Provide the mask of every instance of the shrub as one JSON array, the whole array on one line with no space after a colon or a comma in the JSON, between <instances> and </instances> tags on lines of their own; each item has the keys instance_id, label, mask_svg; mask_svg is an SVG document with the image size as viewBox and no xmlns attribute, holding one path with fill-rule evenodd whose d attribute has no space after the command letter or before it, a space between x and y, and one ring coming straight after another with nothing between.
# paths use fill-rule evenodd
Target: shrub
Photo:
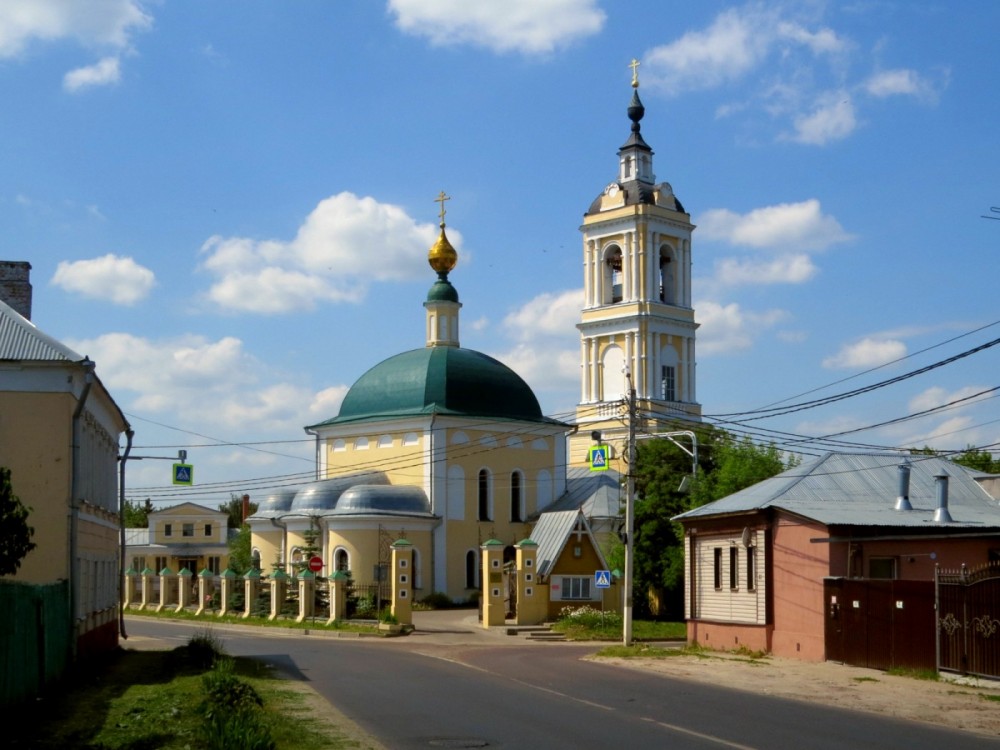
<instances>
[{"instance_id":1,"label":"shrub","mask_svg":"<svg viewBox=\"0 0 1000 750\"><path fill-rule=\"evenodd\" d=\"M605 612L586 605L578 607L568 606L562 608L559 614L559 620L576 625L591 628L598 628L622 625L622 617L616 612Z\"/></svg>"},{"instance_id":2,"label":"shrub","mask_svg":"<svg viewBox=\"0 0 1000 750\"><path fill-rule=\"evenodd\" d=\"M221 642L209 628L190 638L186 646L188 658L196 666L202 668L210 668L218 658L225 655Z\"/></svg>"},{"instance_id":3,"label":"shrub","mask_svg":"<svg viewBox=\"0 0 1000 750\"><path fill-rule=\"evenodd\" d=\"M428 609L446 609L450 608L454 605L448 595L442 592L434 592L421 599L419 603Z\"/></svg>"}]
</instances>

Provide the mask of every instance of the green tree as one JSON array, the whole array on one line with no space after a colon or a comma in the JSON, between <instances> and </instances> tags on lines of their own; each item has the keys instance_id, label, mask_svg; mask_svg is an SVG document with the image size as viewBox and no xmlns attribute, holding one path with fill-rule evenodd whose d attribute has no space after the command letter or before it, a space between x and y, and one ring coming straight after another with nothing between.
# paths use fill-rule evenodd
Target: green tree
<instances>
[{"instance_id":1,"label":"green tree","mask_svg":"<svg viewBox=\"0 0 1000 750\"><path fill-rule=\"evenodd\" d=\"M243 526L243 493L231 493L230 500L218 506L220 512L227 513L227 528L238 529ZM250 501L249 506L249 515L253 515L258 510L258 504Z\"/></svg>"},{"instance_id":2,"label":"green tree","mask_svg":"<svg viewBox=\"0 0 1000 750\"><path fill-rule=\"evenodd\" d=\"M968 446L964 452L951 459L956 463L971 469L985 473L994 474L1000 473L1000 459L994 459L990 453L984 450L976 448L972 446Z\"/></svg>"},{"instance_id":3,"label":"green tree","mask_svg":"<svg viewBox=\"0 0 1000 750\"><path fill-rule=\"evenodd\" d=\"M27 521L31 509L22 504L18 496L14 494L11 482L11 470L0 466L0 575L12 575L16 573L23 559L37 545L30 540L34 533L34 528Z\"/></svg>"},{"instance_id":4,"label":"green tree","mask_svg":"<svg viewBox=\"0 0 1000 750\"><path fill-rule=\"evenodd\" d=\"M253 566L251 540L251 531L249 525L243 524L239 529L238 533L230 538L228 543L229 549L229 559L228 568L232 570L239 575L243 575L250 571Z\"/></svg>"},{"instance_id":5,"label":"green tree","mask_svg":"<svg viewBox=\"0 0 1000 750\"><path fill-rule=\"evenodd\" d=\"M126 528L148 528L148 515L156 510L148 497L143 503L126 499L123 511L124 523Z\"/></svg>"},{"instance_id":6,"label":"green tree","mask_svg":"<svg viewBox=\"0 0 1000 750\"><path fill-rule=\"evenodd\" d=\"M671 519L680 513L722 498L781 472L797 464L795 459L786 459L773 444L759 445L746 438L740 440L725 431L706 426L698 429L698 473L686 483L681 482L692 474L692 458L667 439L640 441L637 447L634 563L635 591L653 593L660 604L658 614L674 618L681 616L683 599L683 527ZM637 613L646 614L647 598L637 594L634 599Z\"/></svg>"}]
</instances>

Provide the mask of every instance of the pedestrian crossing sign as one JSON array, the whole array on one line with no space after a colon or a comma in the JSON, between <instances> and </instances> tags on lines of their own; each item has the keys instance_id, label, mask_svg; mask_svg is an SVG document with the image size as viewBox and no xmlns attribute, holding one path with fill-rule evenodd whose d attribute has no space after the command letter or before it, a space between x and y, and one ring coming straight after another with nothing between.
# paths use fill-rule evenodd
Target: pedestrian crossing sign
<instances>
[{"instance_id":1,"label":"pedestrian crossing sign","mask_svg":"<svg viewBox=\"0 0 1000 750\"><path fill-rule=\"evenodd\" d=\"M590 448L590 471L608 471L609 445L598 445Z\"/></svg>"},{"instance_id":2,"label":"pedestrian crossing sign","mask_svg":"<svg viewBox=\"0 0 1000 750\"><path fill-rule=\"evenodd\" d=\"M176 485L193 485L193 465L182 463L173 463L172 479L172 483Z\"/></svg>"},{"instance_id":3,"label":"pedestrian crossing sign","mask_svg":"<svg viewBox=\"0 0 1000 750\"><path fill-rule=\"evenodd\" d=\"M600 589L603 588L610 588L611 582L611 578L610 571L606 570L595 571L595 587Z\"/></svg>"}]
</instances>

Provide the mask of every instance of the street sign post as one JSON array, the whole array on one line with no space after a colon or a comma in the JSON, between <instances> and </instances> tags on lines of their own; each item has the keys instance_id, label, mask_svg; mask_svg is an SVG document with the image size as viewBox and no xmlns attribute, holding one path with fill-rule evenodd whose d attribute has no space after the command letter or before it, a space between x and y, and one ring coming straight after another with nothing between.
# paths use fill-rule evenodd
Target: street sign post
<instances>
[{"instance_id":1,"label":"street sign post","mask_svg":"<svg viewBox=\"0 0 1000 750\"><path fill-rule=\"evenodd\" d=\"M595 581L595 588L601 589L610 588L611 584L611 575L609 570L599 570L594 573Z\"/></svg>"},{"instance_id":2,"label":"street sign post","mask_svg":"<svg viewBox=\"0 0 1000 750\"><path fill-rule=\"evenodd\" d=\"M309 561L308 567L311 572L315 573L319 573L322 569L324 565L322 558L319 556L312 556Z\"/></svg>"}]
</instances>

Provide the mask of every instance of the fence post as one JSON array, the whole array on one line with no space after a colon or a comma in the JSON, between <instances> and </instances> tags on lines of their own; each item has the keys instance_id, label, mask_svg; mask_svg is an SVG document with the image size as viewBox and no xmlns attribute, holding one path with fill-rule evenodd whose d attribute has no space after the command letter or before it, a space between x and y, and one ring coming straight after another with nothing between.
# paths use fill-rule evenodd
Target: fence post
<instances>
[{"instance_id":1,"label":"fence post","mask_svg":"<svg viewBox=\"0 0 1000 750\"><path fill-rule=\"evenodd\" d=\"M248 572L244 578L244 592L245 602L243 618L248 618L250 617L257 599L260 585L261 572L255 568Z\"/></svg>"},{"instance_id":2,"label":"fence post","mask_svg":"<svg viewBox=\"0 0 1000 750\"><path fill-rule=\"evenodd\" d=\"M270 613L268 619L272 621L279 617L285 597L285 592L288 578L288 574L282 570L278 570L272 575L270 583L271 592Z\"/></svg>"},{"instance_id":3,"label":"fence post","mask_svg":"<svg viewBox=\"0 0 1000 750\"><path fill-rule=\"evenodd\" d=\"M336 571L329 579L329 590L330 612L327 625L346 619L347 592L346 588L349 577L345 571Z\"/></svg>"}]
</instances>

